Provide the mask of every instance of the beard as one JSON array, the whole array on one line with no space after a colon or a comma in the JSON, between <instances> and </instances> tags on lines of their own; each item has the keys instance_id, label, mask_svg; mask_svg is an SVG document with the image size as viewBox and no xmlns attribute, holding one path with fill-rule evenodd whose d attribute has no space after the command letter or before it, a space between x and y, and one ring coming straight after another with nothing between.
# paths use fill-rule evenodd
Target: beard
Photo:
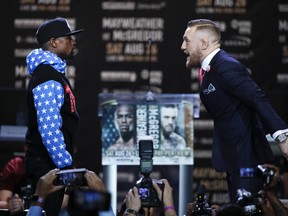
<instances>
[{"instance_id":1,"label":"beard","mask_svg":"<svg viewBox=\"0 0 288 216\"><path fill-rule=\"evenodd\" d=\"M78 52L79 51L75 48L73 49L68 53L64 53L58 54L58 57L62 58L60 59L68 60L72 60Z\"/></svg>"},{"instance_id":2,"label":"beard","mask_svg":"<svg viewBox=\"0 0 288 216\"><path fill-rule=\"evenodd\" d=\"M73 57L77 55L78 53L78 48L75 47L72 52Z\"/></svg>"},{"instance_id":3,"label":"beard","mask_svg":"<svg viewBox=\"0 0 288 216\"><path fill-rule=\"evenodd\" d=\"M72 59L77 55L78 51L78 49L76 48L74 48L67 57L67 59Z\"/></svg>"},{"instance_id":4,"label":"beard","mask_svg":"<svg viewBox=\"0 0 288 216\"><path fill-rule=\"evenodd\" d=\"M203 56L201 51L200 49L196 49L195 52L191 52L191 54L189 51L189 56L187 57L186 66L188 69L192 69L193 67L198 65L201 64L201 60L200 60L202 56Z\"/></svg>"},{"instance_id":5,"label":"beard","mask_svg":"<svg viewBox=\"0 0 288 216\"><path fill-rule=\"evenodd\" d=\"M75 49L74 47L66 57L67 60L71 60L72 59L77 55L78 51L78 50L75 46Z\"/></svg>"},{"instance_id":6,"label":"beard","mask_svg":"<svg viewBox=\"0 0 288 216\"><path fill-rule=\"evenodd\" d=\"M186 66L188 69L192 69L193 65L194 67L194 62L192 61L190 57L189 56L186 62Z\"/></svg>"},{"instance_id":7,"label":"beard","mask_svg":"<svg viewBox=\"0 0 288 216\"><path fill-rule=\"evenodd\" d=\"M175 128L176 127L169 125L171 126L164 126L162 130L162 132L165 138L166 137L170 136L170 134L174 132Z\"/></svg>"}]
</instances>

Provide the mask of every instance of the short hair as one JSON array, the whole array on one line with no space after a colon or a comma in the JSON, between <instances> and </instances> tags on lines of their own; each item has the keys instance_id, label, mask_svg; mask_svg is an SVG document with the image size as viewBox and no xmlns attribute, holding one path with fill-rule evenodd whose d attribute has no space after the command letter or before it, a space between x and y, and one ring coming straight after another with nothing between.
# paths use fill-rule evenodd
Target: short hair
<instances>
[{"instance_id":1,"label":"short hair","mask_svg":"<svg viewBox=\"0 0 288 216\"><path fill-rule=\"evenodd\" d=\"M119 111L121 107L127 107L128 110L133 117L134 117L133 109L134 111L134 109L132 105L128 104L119 104L115 110L114 115L115 118L117 118L118 111Z\"/></svg>"},{"instance_id":2,"label":"short hair","mask_svg":"<svg viewBox=\"0 0 288 216\"><path fill-rule=\"evenodd\" d=\"M219 26L214 22L208 19L196 19L194 20L190 20L187 25L187 27L196 27L196 31L205 31L211 36L213 36L213 42L217 42L219 43L221 39L221 32Z\"/></svg>"},{"instance_id":3,"label":"short hair","mask_svg":"<svg viewBox=\"0 0 288 216\"><path fill-rule=\"evenodd\" d=\"M174 104L165 104L160 106L160 110L162 109L163 108L170 109L168 108L175 109L177 113L176 114L177 117L179 113L178 105ZM162 115L161 111L160 111L161 115L162 117Z\"/></svg>"},{"instance_id":4,"label":"short hair","mask_svg":"<svg viewBox=\"0 0 288 216\"><path fill-rule=\"evenodd\" d=\"M170 108L177 108L178 110L178 106L175 104L164 104L159 107L163 108L161 107Z\"/></svg>"}]
</instances>

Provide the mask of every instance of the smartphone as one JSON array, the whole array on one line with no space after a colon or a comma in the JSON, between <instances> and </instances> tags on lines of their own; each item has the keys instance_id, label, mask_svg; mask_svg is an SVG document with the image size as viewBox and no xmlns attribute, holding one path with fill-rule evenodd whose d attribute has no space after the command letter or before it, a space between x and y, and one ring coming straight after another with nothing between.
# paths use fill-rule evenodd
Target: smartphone
<instances>
[{"instance_id":1,"label":"smartphone","mask_svg":"<svg viewBox=\"0 0 288 216\"><path fill-rule=\"evenodd\" d=\"M256 178L257 176L257 168L241 168L240 170L239 177L241 177L246 178L244 177L251 178Z\"/></svg>"},{"instance_id":2,"label":"smartphone","mask_svg":"<svg viewBox=\"0 0 288 216\"><path fill-rule=\"evenodd\" d=\"M86 169L84 168L79 168L75 169L72 169L62 170L55 174L57 176L54 182L54 185L73 186L86 186L86 180L84 176Z\"/></svg>"}]
</instances>

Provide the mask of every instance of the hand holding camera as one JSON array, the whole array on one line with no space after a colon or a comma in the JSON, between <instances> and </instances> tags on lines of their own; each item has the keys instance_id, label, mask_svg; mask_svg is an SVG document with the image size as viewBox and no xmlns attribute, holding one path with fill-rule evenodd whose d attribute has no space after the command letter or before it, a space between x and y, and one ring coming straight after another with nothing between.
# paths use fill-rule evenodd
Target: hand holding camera
<instances>
[{"instance_id":1,"label":"hand holding camera","mask_svg":"<svg viewBox=\"0 0 288 216\"><path fill-rule=\"evenodd\" d=\"M272 182L274 178L275 180L275 175L277 171L277 167L275 167L272 165L258 165L257 167L253 168L241 168L239 174L240 178L258 178L263 180L264 187L271 187L269 186ZM278 172L279 174L279 171Z\"/></svg>"},{"instance_id":2,"label":"hand holding camera","mask_svg":"<svg viewBox=\"0 0 288 216\"><path fill-rule=\"evenodd\" d=\"M84 168L79 168L77 169L70 169L62 170L56 173L57 178L54 180L53 184L56 186L60 185L70 187L70 186L74 187L79 186L87 186L87 182L85 178L84 179L84 174L85 174L87 170Z\"/></svg>"},{"instance_id":3,"label":"hand holding camera","mask_svg":"<svg viewBox=\"0 0 288 216\"><path fill-rule=\"evenodd\" d=\"M156 190L153 186L153 182L157 184L158 184L159 188L163 188L164 184L160 181L150 179L150 174L152 173L153 167L153 143L152 139L143 139L139 141L139 150L140 164L141 174L144 176L137 181L135 186L138 188L138 192L141 200L142 206L143 207L158 207L160 206L162 201L162 197L159 198Z\"/></svg>"},{"instance_id":4,"label":"hand holding camera","mask_svg":"<svg viewBox=\"0 0 288 216\"><path fill-rule=\"evenodd\" d=\"M86 180L88 188L101 192L105 192L106 191L105 186L102 180L97 176L95 172L88 170L87 170L84 175L84 177Z\"/></svg>"},{"instance_id":5,"label":"hand holding camera","mask_svg":"<svg viewBox=\"0 0 288 216\"><path fill-rule=\"evenodd\" d=\"M193 210L192 211L192 216L211 216L212 214L212 209L211 209L207 200L206 191L206 187L204 185L200 185L197 192L196 202Z\"/></svg>"},{"instance_id":6,"label":"hand holding camera","mask_svg":"<svg viewBox=\"0 0 288 216\"><path fill-rule=\"evenodd\" d=\"M236 200L237 199L239 204L244 208L246 214L253 215L282 215L273 211L277 210L278 212L284 211L285 213L283 206L276 196L273 191L279 184L280 180L280 173L279 168L271 164L265 164L263 165L259 165L255 168L240 168L240 177L247 178L259 178L263 180L263 190L259 192L259 193L255 195L250 193L249 191L245 191L244 189L238 189L237 194ZM275 207L272 206L275 205Z\"/></svg>"},{"instance_id":7,"label":"hand holding camera","mask_svg":"<svg viewBox=\"0 0 288 216\"><path fill-rule=\"evenodd\" d=\"M265 164L264 163L263 168L273 170L273 176L269 185L264 185L264 190L262 190L258 193L262 196L259 196L258 200L264 213L264 215L274 216L279 215L288 215L288 210L281 201L280 201L275 193L274 189L279 185L281 179L280 178L280 171L278 167L274 165L270 164Z\"/></svg>"},{"instance_id":8,"label":"hand holding camera","mask_svg":"<svg viewBox=\"0 0 288 216\"><path fill-rule=\"evenodd\" d=\"M265 190L272 189L276 188L279 184L280 180L281 182L280 176L280 172L279 168L271 164L263 164L262 166L264 170L269 170L270 176L271 174L271 180L270 178L269 184L264 184L264 188Z\"/></svg>"},{"instance_id":9,"label":"hand holding camera","mask_svg":"<svg viewBox=\"0 0 288 216\"><path fill-rule=\"evenodd\" d=\"M38 182L36 191L32 198L32 206L41 206L47 195L62 189L66 186L66 187L71 188L67 211L72 214L71 212L75 213L94 213L102 210L107 211L110 207L111 197L110 193L105 192L105 188L104 184L100 178L92 171L85 169L81 168L79 169L75 169L63 170L55 169L51 170L46 174L42 176ZM33 197L37 198L37 200L33 200Z\"/></svg>"},{"instance_id":10,"label":"hand holding camera","mask_svg":"<svg viewBox=\"0 0 288 216\"><path fill-rule=\"evenodd\" d=\"M14 194L8 201L9 209L11 215L18 214L18 215L22 213L24 211L24 207L22 199L20 198L18 194Z\"/></svg>"},{"instance_id":11,"label":"hand holding camera","mask_svg":"<svg viewBox=\"0 0 288 216\"><path fill-rule=\"evenodd\" d=\"M151 138L141 139L139 142L139 151L141 174L143 175L136 183L134 187L130 189L120 209L116 215L136 215L141 212L142 213L148 214L148 210L151 214L157 207L164 207L164 215L177 216L176 212L174 208L173 197L173 190L169 183L166 179L157 180L149 178L153 168L153 142Z\"/></svg>"},{"instance_id":12,"label":"hand holding camera","mask_svg":"<svg viewBox=\"0 0 288 216\"><path fill-rule=\"evenodd\" d=\"M139 212L139 211L141 207L141 202L138 191L137 187L132 187L134 188L130 189L127 195L125 200L126 204L126 208L131 210L134 211Z\"/></svg>"},{"instance_id":13,"label":"hand holding camera","mask_svg":"<svg viewBox=\"0 0 288 216\"><path fill-rule=\"evenodd\" d=\"M161 179L160 182L162 182L164 186L160 185L153 181L153 186L155 189L158 195L159 200L162 200L164 207L165 208L169 207L169 209L173 209L174 208L173 195L173 188L172 188L167 180L168 179Z\"/></svg>"},{"instance_id":14,"label":"hand holding camera","mask_svg":"<svg viewBox=\"0 0 288 216\"><path fill-rule=\"evenodd\" d=\"M241 188L237 190L236 201L236 203L242 207L243 207L245 214L245 215L258 216L262 216L263 214L263 210L258 200L258 196L255 196L255 194L251 194L251 192L244 189L245 188Z\"/></svg>"},{"instance_id":15,"label":"hand holding camera","mask_svg":"<svg viewBox=\"0 0 288 216\"><path fill-rule=\"evenodd\" d=\"M35 195L38 196L38 200L37 201L44 200L48 194L58 191L64 187L61 185L54 185L53 183L57 177L56 173L60 172L59 171L59 169L54 169L52 170L51 170L46 174L42 176L39 180L37 184L37 189L36 187ZM40 197L40 200L39 199Z\"/></svg>"}]
</instances>

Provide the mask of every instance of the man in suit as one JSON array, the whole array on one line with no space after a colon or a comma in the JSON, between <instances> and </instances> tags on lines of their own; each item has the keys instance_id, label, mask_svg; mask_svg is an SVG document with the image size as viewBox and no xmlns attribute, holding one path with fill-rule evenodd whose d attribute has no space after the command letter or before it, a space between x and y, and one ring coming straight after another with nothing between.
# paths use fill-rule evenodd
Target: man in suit
<instances>
[{"instance_id":1,"label":"man in suit","mask_svg":"<svg viewBox=\"0 0 288 216\"><path fill-rule=\"evenodd\" d=\"M201 100L207 111L214 120L214 128L212 158L212 163L216 171L222 172L226 172L229 194L231 202L235 202L236 192L238 188L243 188L252 193L257 193L263 186L261 179L249 179L239 178L239 169L246 167L256 167L260 164L269 163L273 160L273 153L266 138L266 134L270 134L276 141L283 155L287 158L288 154L287 125L276 113L263 92L252 79L245 67L238 61L220 48L221 33L219 28L213 21L205 19L189 21L183 37L183 42L181 48L188 56L186 62L186 67L191 68L194 66L201 65L199 77L200 86L199 90Z\"/></svg>"}]
</instances>

